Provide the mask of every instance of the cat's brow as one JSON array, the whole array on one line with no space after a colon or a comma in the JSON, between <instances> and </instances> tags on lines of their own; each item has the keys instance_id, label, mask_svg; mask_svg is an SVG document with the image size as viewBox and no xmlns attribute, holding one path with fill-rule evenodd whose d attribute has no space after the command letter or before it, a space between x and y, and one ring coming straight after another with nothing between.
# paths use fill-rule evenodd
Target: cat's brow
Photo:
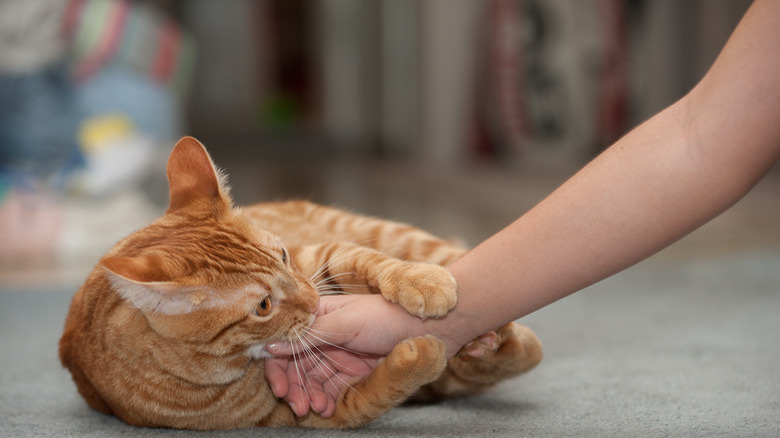
<instances>
[{"instance_id":1,"label":"cat's brow","mask_svg":"<svg viewBox=\"0 0 780 438\"><path fill-rule=\"evenodd\" d=\"M277 253L276 255L277 248L269 249L259 245L244 235L228 227L219 227L214 231L217 231L216 236L220 237L223 243L231 247L232 248L257 254L263 258L271 260L274 260L278 258Z\"/></svg>"}]
</instances>

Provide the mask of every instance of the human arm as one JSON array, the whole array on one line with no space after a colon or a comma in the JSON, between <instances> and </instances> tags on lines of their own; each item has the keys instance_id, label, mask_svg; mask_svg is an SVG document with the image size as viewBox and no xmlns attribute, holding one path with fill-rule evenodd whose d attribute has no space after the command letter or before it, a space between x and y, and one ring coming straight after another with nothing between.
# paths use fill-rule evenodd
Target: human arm
<instances>
[{"instance_id":1,"label":"human arm","mask_svg":"<svg viewBox=\"0 0 780 438\"><path fill-rule=\"evenodd\" d=\"M377 303L364 310L361 303L375 298L361 296L327 305L335 308L314 323L342 329L330 339L336 343L371 345L371 341L393 342L415 334L432 333L446 341L449 356L476 336L529 313L643 260L718 215L737 201L780 159L780 87L776 87L780 63L780 1L756 0L709 72L690 93L619 140L533 209L449 266L458 283L458 305L444 318L421 321L404 314L386 315L394 305Z\"/></svg>"},{"instance_id":2,"label":"human arm","mask_svg":"<svg viewBox=\"0 0 780 438\"><path fill-rule=\"evenodd\" d=\"M754 3L732 36L716 62L700 83L682 99L636 128L595 159L547 198L508 227L484 242L450 267L459 285L459 304L444 321L430 321L430 330L439 332L438 325L468 328L458 339L463 340L508 321L518 318L630 266L662 249L716 216L738 201L780 159L780 89L777 85L780 57L776 49L780 44L780 2L759 0Z\"/></svg>"}]
</instances>

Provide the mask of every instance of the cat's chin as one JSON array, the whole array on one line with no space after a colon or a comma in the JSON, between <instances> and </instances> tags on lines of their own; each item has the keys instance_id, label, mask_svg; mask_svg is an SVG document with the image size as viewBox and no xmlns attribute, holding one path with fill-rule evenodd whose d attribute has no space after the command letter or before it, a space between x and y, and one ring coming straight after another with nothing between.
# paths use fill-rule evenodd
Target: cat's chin
<instances>
[{"instance_id":1,"label":"cat's chin","mask_svg":"<svg viewBox=\"0 0 780 438\"><path fill-rule=\"evenodd\" d=\"M256 360L272 358L273 356L265 349L266 345L265 343L260 343L250 347L247 351L247 355Z\"/></svg>"}]
</instances>

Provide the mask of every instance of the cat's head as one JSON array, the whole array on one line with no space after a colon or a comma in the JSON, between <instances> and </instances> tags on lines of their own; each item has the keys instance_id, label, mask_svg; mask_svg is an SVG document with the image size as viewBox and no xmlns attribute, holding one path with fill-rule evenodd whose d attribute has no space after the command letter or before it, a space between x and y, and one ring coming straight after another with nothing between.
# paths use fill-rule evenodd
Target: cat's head
<instances>
[{"instance_id":1,"label":"cat's head","mask_svg":"<svg viewBox=\"0 0 780 438\"><path fill-rule=\"evenodd\" d=\"M161 336L190 342L208 344L215 349L235 352L237 348L245 348L248 355L257 358L264 357L264 344L272 340L287 339L311 324L319 299L315 288L295 267L280 239L271 233L252 227L239 209L233 207L226 186L205 149L197 140L186 136L178 142L170 156L167 169L170 191L170 205L164 216L120 242L101 262L112 287L129 305L141 311L152 329Z\"/></svg>"}]
</instances>

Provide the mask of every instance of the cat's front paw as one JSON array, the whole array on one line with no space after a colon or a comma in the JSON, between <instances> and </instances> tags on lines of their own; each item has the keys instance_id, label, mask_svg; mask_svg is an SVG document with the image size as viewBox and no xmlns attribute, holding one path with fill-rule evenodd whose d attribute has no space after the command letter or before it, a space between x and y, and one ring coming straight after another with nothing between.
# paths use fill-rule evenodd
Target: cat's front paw
<instances>
[{"instance_id":1,"label":"cat's front paw","mask_svg":"<svg viewBox=\"0 0 780 438\"><path fill-rule=\"evenodd\" d=\"M444 316L455 307L457 300L456 290L457 286L454 278L448 270L438 265L409 262L399 262L382 271L379 283L381 292L386 299L399 304L411 314L421 318Z\"/></svg>"},{"instance_id":2,"label":"cat's front paw","mask_svg":"<svg viewBox=\"0 0 780 438\"><path fill-rule=\"evenodd\" d=\"M387 366L392 370L400 371L406 379L412 379L419 385L427 383L437 378L446 367L446 347L442 341L431 335L408 339L396 345L386 359Z\"/></svg>"}]
</instances>

